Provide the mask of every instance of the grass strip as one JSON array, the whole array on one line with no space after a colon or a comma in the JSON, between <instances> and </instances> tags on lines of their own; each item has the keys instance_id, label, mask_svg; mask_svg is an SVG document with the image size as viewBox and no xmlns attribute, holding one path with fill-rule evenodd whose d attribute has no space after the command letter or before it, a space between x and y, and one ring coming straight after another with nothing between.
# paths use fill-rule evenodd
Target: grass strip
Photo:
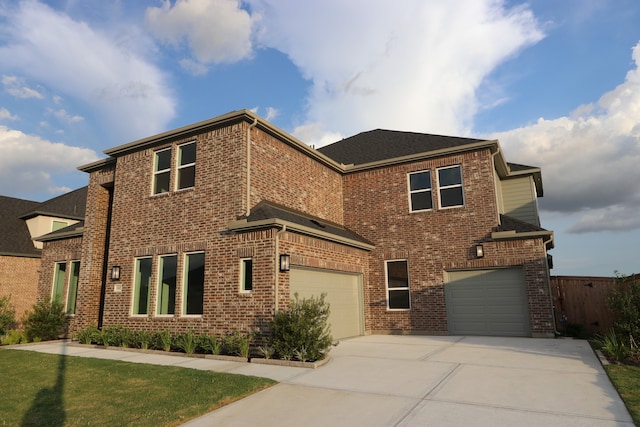
<instances>
[{"instance_id":1,"label":"grass strip","mask_svg":"<svg viewBox=\"0 0 640 427\"><path fill-rule=\"evenodd\" d=\"M175 367L141 364L118 361L47 354L29 351L0 349L0 371L2 379L0 390L0 425L43 426L112 426L116 425L139 426L176 426L198 416L275 384L269 379Z\"/></svg>"},{"instance_id":2,"label":"grass strip","mask_svg":"<svg viewBox=\"0 0 640 427\"><path fill-rule=\"evenodd\" d=\"M636 425L640 426L640 367L628 365L609 364L605 368L613 384L618 391L631 415Z\"/></svg>"}]
</instances>

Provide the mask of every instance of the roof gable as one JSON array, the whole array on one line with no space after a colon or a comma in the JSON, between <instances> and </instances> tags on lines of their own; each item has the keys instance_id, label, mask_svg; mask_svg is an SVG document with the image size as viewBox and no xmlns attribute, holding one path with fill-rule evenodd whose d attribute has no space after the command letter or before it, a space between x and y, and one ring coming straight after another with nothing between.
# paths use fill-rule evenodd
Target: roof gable
<instances>
[{"instance_id":1,"label":"roof gable","mask_svg":"<svg viewBox=\"0 0 640 427\"><path fill-rule=\"evenodd\" d=\"M87 186L75 190L61 195L38 204L35 208L25 210L19 218L28 219L40 215L82 220L85 216L87 193Z\"/></svg>"},{"instance_id":2,"label":"roof gable","mask_svg":"<svg viewBox=\"0 0 640 427\"><path fill-rule=\"evenodd\" d=\"M0 228L2 235L0 239L0 254L35 256L40 256L40 251L34 247L29 231L25 222L20 219L20 215L26 211L36 208L40 203L26 200L8 197L4 196L0 196Z\"/></svg>"}]
</instances>

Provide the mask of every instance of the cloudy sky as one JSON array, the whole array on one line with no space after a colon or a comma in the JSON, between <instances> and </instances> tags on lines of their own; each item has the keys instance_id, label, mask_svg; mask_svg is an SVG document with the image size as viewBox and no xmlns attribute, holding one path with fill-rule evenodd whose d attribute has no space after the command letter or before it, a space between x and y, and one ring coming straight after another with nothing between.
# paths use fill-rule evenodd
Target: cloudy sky
<instances>
[{"instance_id":1,"label":"cloudy sky","mask_svg":"<svg viewBox=\"0 0 640 427\"><path fill-rule=\"evenodd\" d=\"M491 0L327 0L323 1L277 0L135 0L78 0L22 1L0 0L0 194L42 201L87 184L87 176L75 168L103 157L102 150L150 135L243 108L251 109L280 127L316 147L359 132L378 128L499 139L509 161L542 167L545 193L539 204L544 228L555 230L554 275L607 275L640 272L640 4L637 0L533 0L529 2Z\"/></svg>"}]
</instances>

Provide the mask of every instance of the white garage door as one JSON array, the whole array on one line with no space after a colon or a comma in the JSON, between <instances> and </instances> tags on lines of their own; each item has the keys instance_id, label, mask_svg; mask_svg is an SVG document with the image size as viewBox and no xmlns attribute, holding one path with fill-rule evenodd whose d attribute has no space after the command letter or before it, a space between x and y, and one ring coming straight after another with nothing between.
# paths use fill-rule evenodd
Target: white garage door
<instances>
[{"instance_id":1,"label":"white garage door","mask_svg":"<svg viewBox=\"0 0 640 427\"><path fill-rule=\"evenodd\" d=\"M290 269L290 284L291 298L296 291L301 299L319 295L323 292L327 293L326 300L330 305L330 311L329 322L331 326L331 333L334 340L353 336L362 335L364 331L363 322L361 275L316 269L294 268Z\"/></svg>"},{"instance_id":2,"label":"white garage door","mask_svg":"<svg viewBox=\"0 0 640 427\"><path fill-rule=\"evenodd\" d=\"M524 275L522 269L498 269L494 270L480 270L449 272L445 292L449 330L450 335L482 335L505 336L530 336L529 316Z\"/></svg>"}]
</instances>

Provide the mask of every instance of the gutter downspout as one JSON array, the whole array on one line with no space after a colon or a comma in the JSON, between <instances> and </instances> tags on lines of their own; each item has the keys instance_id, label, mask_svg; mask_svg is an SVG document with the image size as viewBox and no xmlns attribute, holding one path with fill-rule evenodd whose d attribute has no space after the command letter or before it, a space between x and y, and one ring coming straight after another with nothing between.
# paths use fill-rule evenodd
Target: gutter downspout
<instances>
[{"instance_id":1,"label":"gutter downspout","mask_svg":"<svg viewBox=\"0 0 640 427\"><path fill-rule=\"evenodd\" d=\"M547 264L547 275L550 297L552 301L552 305L551 309L553 330L556 337L562 335L557 329L555 314L555 307L553 303L553 294L551 286L550 277L550 270ZM547 241L543 240L543 244L545 249L545 255L547 251L547 244L551 243L554 237L550 237ZM545 262L547 262L546 260L545 258Z\"/></svg>"},{"instance_id":2,"label":"gutter downspout","mask_svg":"<svg viewBox=\"0 0 640 427\"><path fill-rule=\"evenodd\" d=\"M286 225L282 225L282 228L276 233L275 240L275 299L275 312L279 311L279 303L278 299L279 295L279 238L281 234L285 232L287 227Z\"/></svg>"},{"instance_id":3,"label":"gutter downspout","mask_svg":"<svg viewBox=\"0 0 640 427\"><path fill-rule=\"evenodd\" d=\"M500 211L503 207L504 206L500 206L500 199L497 193L498 188L498 184L494 182L494 186L496 191L496 198L497 212L498 216L497 219L497 223L500 224ZM492 153L492 158L493 168L495 171L495 175L497 175L497 178L500 179L500 176L496 169L496 160L495 162L496 157L501 151L499 147L498 148L495 152L496 153ZM500 192L501 190L501 184L500 186ZM502 204L504 205L504 200Z\"/></svg>"},{"instance_id":4,"label":"gutter downspout","mask_svg":"<svg viewBox=\"0 0 640 427\"><path fill-rule=\"evenodd\" d=\"M247 160L246 183L247 187L246 194L246 217L249 217L250 213L250 207L251 185L251 130L256 126L258 122L258 118L255 118L253 123L248 126L247 133Z\"/></svg>"}]
</instances>

